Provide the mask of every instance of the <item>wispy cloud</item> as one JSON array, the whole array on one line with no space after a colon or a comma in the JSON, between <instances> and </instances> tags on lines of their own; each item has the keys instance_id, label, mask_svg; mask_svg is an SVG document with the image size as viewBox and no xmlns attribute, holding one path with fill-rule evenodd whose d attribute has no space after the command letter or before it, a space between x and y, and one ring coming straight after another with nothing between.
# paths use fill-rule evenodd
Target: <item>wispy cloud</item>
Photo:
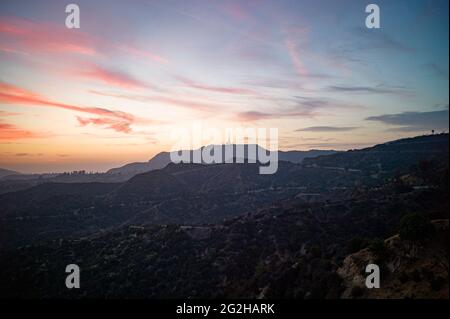
<instances>
[{"instance_id":1,"label":"wispy cloud","mask_svg":"<svg viewBox=\"0 0 450 319\"><path fill-rule=\"evenodd\" d=\"M233 87L229 87L215 86L199 83L186 78L177 76L176 78L182 83L188 87L207 91L218 93L232 94L247 95L257 94L257 92L253 90L247 88Z\"/></svg>"},{"instance_id":2,"label":"wispy cloud","mask_svg":"<svg viewBox=\"0 0 450 319\"><path fill-rule=\"evenodd\" d=\"M81 66L81 70L75 71L76 74L86 78L102 82L109 85L121 88L128 89L147 89L151 88L151 85L135 78L135 77L131 75L121 71L109 69L92 64L88 64L90 65Z\"/></svg>"},{"instance_id":3,"label":"wispy cloud","mask_svg":"<svg viewBox=\"0 0 450 319\"><path fill-rule=\"evenodd\" d=\"M376 143L371 142L363 143L340 143L326 142L320 143L322 142L319 142L315 143L295 143L289 144L282 146L291 149L303 148L310 149L333 150L344 150L357 149L366 147L374 145Z\"/></svg>"},{"instance_id":4,"label":"wispy cloud","mask_svg":"<svg viewBox=\"0 0 450 319\"><path fill-rule=\"evenodd\" d=\"M308 127L295 130L297 132L344 132L351 131L359 128L357 127L344 127L324 126L314 126L312 127Z\"/></svg>"},{"instance_id":5,"label":"wispy cloud","mask_svg":"<svg viewBox=\"0 0 450 319\"><path fill-rule=\"evenodd\" d=\"M308 75L308 71L304 63L302 54L300 46L305 40L307 32L306 28L292 28L286 31L286 35L284 39L284 44L287 50L287 52L291 59L295 72L301 77L305 77Z\"/></svg>"},{"instance_id":6,"label":"wispy cloud","mask_svg":"<svg viewBox=\"0 0 450 319\"><path fill-rule=\"evenodd\" d=\"M99 95L118 98L141 102L144 103L161 103L192 110L210 113L213 112L217 112L221 109L225 108L226 106L222 104L214 103L202 102L188 98L180 97L175 94L173 96L151 95L124 94L103 92L94 90L90 90L91 93Z\"/></svg>"},{"instance_id":7,"label":"wispy cloud","mask_svg":"<svg viewBox=\"0 0 450 319\"><path fill-rule=\"evenodd\" d=\"M379 122L388 125L393 126L392 131L397 131L414 132L432 130L448 130L449 126L449 114L448 110L441 110L443 111L420 112L407 112L395 114L387 114L376 116L367 117L366 120Z\"/></svg>"},{"instance_id":8,"label":"wispy cloud","mask_svg":"<svg viewBox=\"0 0 450 319\"><path fill-rule=\"evenodd\" d=\"M0 116L4 117L5 116L15 116L20 115L20 113L14 112L9 112L0 110Z\"/></svg>"},{"instance_id":9,"label":"wispy cloud","mask_svg":"<svg viewBox=\"0 0 450 319\"><path fill-rule=\"evenodd\" d=\"M39 21L35 21L16 17L0 17L0 35L3 35L1 51L11 53L31 56L39 53L55 55L64 54L74 54L84 56L104 56L106 52L111 53L116 53L136 58L143 61L147 60L161 64L169 64L169 59L159 54L142 47L129 43L122 43L118 44L103 38L98 38L91 34L85 33L80 29L68 29L62 24L57 24Z\"/></svg>"},{"instance_id":10,"label":"wispy cloud","mask_svg":"<svg viewBox=\"0 0 450 319\"><path fill-rule=\"evenodd\" d=\"M315 116L315 114L308 111L302 111L294 112L296 111L276 112L271 112L249 111L244 112L239 112L234 115L234 119L240 121L246 122L250 122L262 120L275 119L290 118L301 117L305 117L310 118Z\"/></svg>"},{"instance_id":11,"label":"wispy cloud","mask_svg":"<svg viewBox=\"0 0 450 319\"><path fill-rule=\"evenodd\" d=\"M416 51L416 49L404 44L387 33L382 30L377 30L377 32L372 32L372 30L365 28L360 27L353 30L352 34L356 36L359 41L356 45L352 46L352 50L384 50L395 51L403 53L411 53Z\"/></svg>"},{"instance_id":12,"label":"wispy cloud","mask_svg":"<svg viewBox=\"0 0 450 319\"><path fill-rule=\"evenodd\" d=\"M425 64L424 66L433 73L438 76L448 80L449 76L449 74L448 69L446 69L443 67L435 63L428 63L430 64Z\"/></svg>"},{"instance_id":13,"label":"wispy cloud","mask_svg":"<svg viewBox=\"0 0 450 319\"><path fill-rule=\"evenodd\" d=\"M0 82L0 103L5 104L39 105L60 108L79 112L116 118L128 121L132 121L135 119L133 115L125 112L117 111L96 107L83 107L50 100L33 92L4 82Z\"/></svg>"},{"instance_id":14,"label":"wispy cloud","mask_svg":"<svg viewBox=\"0 0 450 319\"><path fill-rule=\"evenodd\" d=\"M297 106L300 107L310 109L317 109L327 107L329 107L331 103L327 100L319 98L309 97L304 97L298 96L296 100Z\"/></svg>"},{"instance_id":15,"label":"wispy cloud","mask_svg":"<svg viewBox=\"0 0 450 319\"><path fill-rule=\"evenodd\" d=\"M105 126L118 132L127 133L131 132L131 125L137 123L154 124L159 122L149 119L136 117L129 113L110 109L95 107L85 107L54 101L27 90L7 83L0 82L0 103L5 104L36 105L59 108L99 116L101 118L80 120L78 121L84 125L93 124Z\"/></svg>"},{"instance_id":16,"label":"wispy cloud","mask_svg":"<svg viewBox=\"0 0 450 319\"><path fill-rule=\"evenodd\" d=\"M344 86L334 85L327 88L327 89L334 92L353 93L377 94L382 94L405 95L410 95L411 93L405 87L397 86L378 85L373 87L369 86Z\"/></svg>"},{"instance_id":17,"label":"wispy cloud","mask_svg":"<svg viewBox=\"0 0 450 319\"><path fill-rule=\"evenodd\" d=\"M69 53L85 55L93 55L96 53L95 40L90 36L74 29L68 29L64 27L47 23L39 23L29 20L13 17L2 17L0 20L0 33L5 36L5 42L14 44L14 51L39 53Z\"/></svg>"},{"instance_id":18,"label":"wispy cloud","mask_svg":"<svg viewBox=\"0 0 450 319\"><path fill-rule=\"evenodd\" d=\"M139 58L146 60L147 59L152 61L155 62L163 64L169 64L169 60L168 58L161 55L145 49L139 48L133 45L125 45L125 44L119 47L124 53L125 53L133 56Z\"/></svg>"},{"instance_id":19,"label":"wispy cloud","mask_svg":"<svg viewBox=\"0 0 450 319\"><path fill-rule=\"evenodd\" d=\"M77 116L77 119L80 125L81 126L85 126L89 124L91 124L97 126L103 126L113 130L117 132L128 133L132 132L131 125L132 123L128 121L120 120L112 118L100 117L102 118L84 118Z\"/></svg>"},{"instance_id":20,"label":"wispy cloud","mask_svg":"<svg viewBox=\"0 0 450 319\"><path fill-rule=\"evenodd\" d=\"M359 109L363 108L363 106L349 102L344 102L329 98L323 98L311 96L294 96L294 102L296 109L300 109L312 111L316 110L325 109Z\"/></svg>"},{"instance_id":21,"label":"wispy cloud","mask_svg":"<svg viewBox=\"0 0 450 319\"><path fill-rule=\"evenodd\" d=\"M247 11L243 6L244 2L239 1L239 2L234 1L228 2L229 1L222 3L221 7L224 12L235 19L240 20L247 20L249 19L249 15Z\"/></svg>"},{"instance_id":22,"label":"wispy cloud","mask_svg":"<svg viewBox=\"0 0 450 319\"><path fill-rule=\"evenodd\" d=\"M245 81L244 84L247 85L251 86L260 87L264 89L268 88L273 89L285 89L302 90L305 88L304 87L299 81L295 81L287 79L279 78L258 78L252 77L252 78Z\"/></svg>"},{"instance_id":23,"label":"wispy cloud","mask_svg":"<svg viewBox=\"0 0 450 319\"><path fill-rule=\"evenodd\" d=\"M32 139L30 138L42 138L50 136L47 134L34 132L29 130L27 130L20 128L15 125L7 123L4 123L0 122L0 140L4 141L7 140Z\"/></svg>"},{"instance_id":24,"label":"wispy cloud","mask_svg":"<svg viewBox=\"0 0 450 319\"><path fill-rule=\"evenodd\" d=\"M17 50L7 47L0 47L0 52L11 54L15 54L27 56L29 54L18 50Z\"/></svg>"}]
</instances>

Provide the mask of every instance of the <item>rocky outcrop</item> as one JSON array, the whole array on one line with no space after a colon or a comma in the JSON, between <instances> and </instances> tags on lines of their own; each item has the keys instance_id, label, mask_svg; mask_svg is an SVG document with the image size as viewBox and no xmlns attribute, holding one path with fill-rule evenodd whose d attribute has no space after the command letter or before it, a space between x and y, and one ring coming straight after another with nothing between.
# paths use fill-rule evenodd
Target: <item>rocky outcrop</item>
<instances>
[{"instance_id":1,"label":"rocky outcrop","mask_svg":"<svg viewBox=\"0 0 450 319\"><path fill-rule=\"evenodd\" d=\"M449 256L448 219L431 221L436 231L433 238L420 242L403 241L398 234L385 240L386 255L382 260L368 247L345 258L342 265L337 271L338 275L342 278L345 288L340 298L375 298L379 299L390 298L423 298L427 299L444 298L449 298L448 274L449 266ZM380 269L380 288L365 288L366 275L365 270L368 264L377 264Z\"/></svg>"}]
</instances>

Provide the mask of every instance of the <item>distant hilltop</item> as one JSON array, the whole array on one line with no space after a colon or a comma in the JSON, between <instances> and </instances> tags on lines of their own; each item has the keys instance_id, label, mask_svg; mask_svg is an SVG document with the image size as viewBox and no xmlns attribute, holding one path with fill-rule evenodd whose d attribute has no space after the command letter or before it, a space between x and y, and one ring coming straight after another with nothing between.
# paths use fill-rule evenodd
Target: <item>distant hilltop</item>
<instances>
[{"instance_id":1,"label":"distant hilltop","mask_svg":"<svg viewBox=\"0 0 450 319\"><path fill-rule=\"evenodd\" d=\"M375 178L382 178L391 174L393 170L406 169L425 158L432 162L436 160L448 160L448 145L449 133L442 133L401 139L380 144L368 148L345 151L326 150L292 151L278 151L278 161L295 164L300 164L306 167L319 167L334 170L346 170L362 172ZM110 169L105 173L76 174L72 173L23 174L10 170L0 168L0 194L7 192L15 191L40 184L44 182L73 183L84 183L91 182L114 183L126 181L136 175L165 168L171 161L170 152L161 152L148 161L130 163L120 167ZM243 145L245 150L244 161L248 162L252 157L247 156L249 146L257 146L260 151L269 152L263 148L253 144L251 145ZM204 147L188 151L191 160L196 152L201 152ZM227 145L218 145L223 148ZM238 145L233 145L234 149Z\"/></svg>"},{"instance_id":2,"label":"distant hilltop","mask_svg":"<svg viewBox=\"0 0 450 319\"><path fill-rule=\"evenodd\" d=\"M154 170L163 168L171 162L171 153L177 153L182 151L177 151L175 152L163 152L159 153L147 162L140 162L130 163L120 167L111 169L107 171L107 174L114 174L129 175L133 176L137 174L148 172ZM330 150L318 150L300 151L294 150L292 151L278 151L278 160L299 164L306 158L310 158L338 153L338 151ZM239 158L236 154L237 147L242 147L244 150L244 157L242 158L245 162L258 160L258 156L250 155L248 150L252 148L257 149L256 154L260 152L270 152L258 145L251 144L239 145L233 144L233 158ZM222 159L219 164L231 159L226 157L225 147L228 145L208 145L195 150L188 150L190 159L189 162L194 162L194 157L200 154L205 147L220 147L222 150Z\"/></svg>"},{"instance_id":3,"label":"distant hilltop","mask_svg":"<svg viewBox=\"0 0 450 319\"><path fill-rule=\"evenodd\" d=\"M18 175L20 174L19 172L6 169L4 169L0 168L0 178L2 178L6 176L14 175Z\"/></svg>"}]
</instances>

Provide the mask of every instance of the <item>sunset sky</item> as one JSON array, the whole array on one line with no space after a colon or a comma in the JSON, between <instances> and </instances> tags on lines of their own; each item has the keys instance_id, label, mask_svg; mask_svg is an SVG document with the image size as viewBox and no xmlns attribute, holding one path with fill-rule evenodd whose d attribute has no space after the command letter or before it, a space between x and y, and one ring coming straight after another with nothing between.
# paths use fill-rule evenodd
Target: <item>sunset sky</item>
<instances>
[{"instance_id":1,"label":"sunset sky","mask_svg":"<svg viewBox=\"0 0 450 319\"><path fill-rule=\"evenodd\" d=\"M275 127L279 129L280 149L348 149L364 147L389 140L436 131L448 131L449 78L448 1L324 1L238 0L71 1L79 5L81 13L81 29L65 28L65 1L33 1L1 0L0 8L0 167L25 172L57 172L75 170L102 171L134 161L146 161L160 151L169 150L175 142L169 136L174 129L200 121L206 127ZM381 29L366 29L365 24L365 5L374 2L381 8Z\"/></svg>"}]
</instances>

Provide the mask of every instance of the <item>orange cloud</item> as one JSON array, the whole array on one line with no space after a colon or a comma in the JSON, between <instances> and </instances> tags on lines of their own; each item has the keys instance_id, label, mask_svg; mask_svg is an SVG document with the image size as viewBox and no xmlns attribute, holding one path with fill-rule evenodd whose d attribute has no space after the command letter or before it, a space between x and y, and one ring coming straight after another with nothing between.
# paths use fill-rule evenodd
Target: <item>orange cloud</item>
<instances>
[{"instance_id":1,"label":"orange cloud","mask_svg":"<svg viewBox=\"0 0 450 319\"><path fill-rule=\"evenodd\" d=\"M14 112L8 112L0 110L0 116L13 116L20 115L20 113Z\"/></svg>"},{"instance_id":2,"label":"orange cloud","mask_svg":"<svg viewBox=\"0 0 450 319\"><path fill-rule=\"evenodd\" d=\"M6 123L0 123L0 140L15 140L22 139L37 138L46 137L42 134L22 129L12 124Z\"/></svg>"},{"instance_id":3,"label":"orange cloud","mask_svg":"<svg viewBox=\"0 0 450 319\"><path fill-rule=\"evenodd\" d=\"M105 126L110 129L112 129L118 132L129 133L132 131L130 125L133 124L127 121L126 121L109 118L82 118L77 116L77 119L81 127L90 124L98 126Z\"/></svg>"}]
</instances>

